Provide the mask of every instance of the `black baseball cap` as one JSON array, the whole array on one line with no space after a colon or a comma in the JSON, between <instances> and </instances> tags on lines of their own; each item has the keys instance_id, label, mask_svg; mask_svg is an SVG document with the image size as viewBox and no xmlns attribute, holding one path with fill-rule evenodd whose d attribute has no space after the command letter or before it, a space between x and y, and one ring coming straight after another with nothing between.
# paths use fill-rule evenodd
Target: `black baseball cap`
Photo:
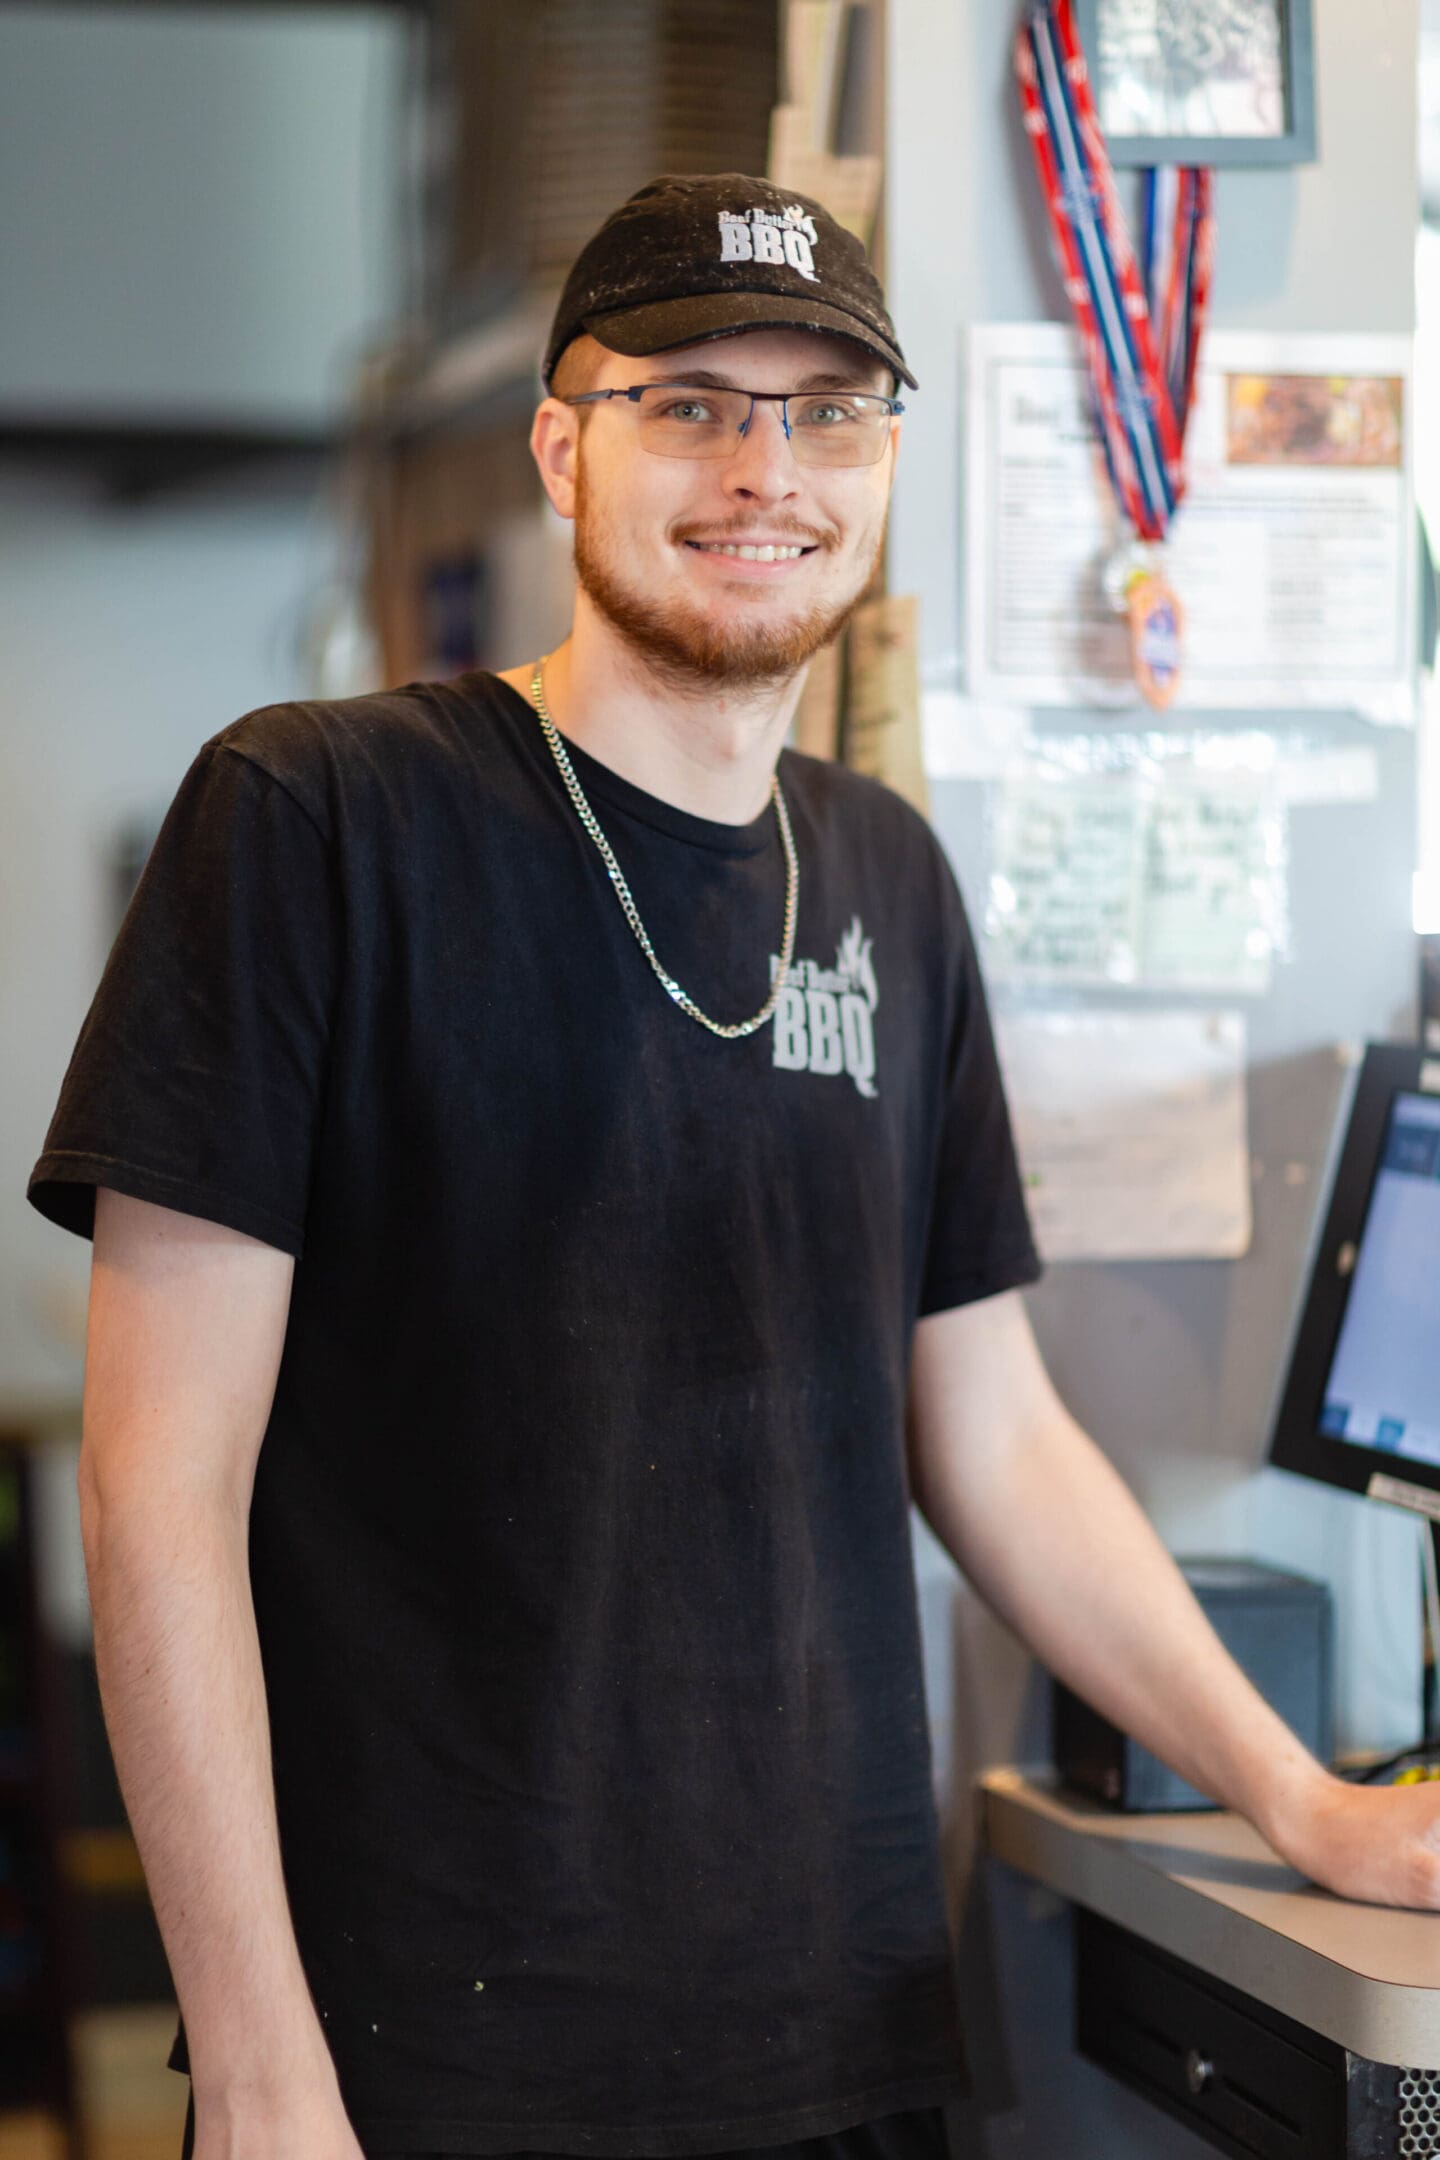
<instances>
[{"instance_id":1,"label":"black baseball cap","mask_svg":"<svg viewBox=\"0 0 1440 2160\"><path fill-rule=\"evenodd\" d=\"M560 298L540 371L547 388L562 351L584 331L621 355L646 356L709 339L762 328L798 327L844 335L863 345L912 388L918 387L905 362L864 246L815 200L761 178L728 173L660 176L639 189L605 221L577 256Z\"/></svg>"}]
</instances>

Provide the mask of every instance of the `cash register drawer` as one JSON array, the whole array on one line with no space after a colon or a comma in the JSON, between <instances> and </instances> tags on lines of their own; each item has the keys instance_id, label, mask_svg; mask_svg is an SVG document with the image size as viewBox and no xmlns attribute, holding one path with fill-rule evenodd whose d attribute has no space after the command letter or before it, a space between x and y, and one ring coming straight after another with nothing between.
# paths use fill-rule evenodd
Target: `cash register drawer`
<instances>
[{"instance_id":1,"label":"cash register drawer","mask_svg":"<svg viewBox=\"0 0 1440 2160\"><path fill-rule=\"evenodd\" d=\"M1082 2054L1181 2121L1216 2149L1244 2160L1338 2160L1346 2153L1346 2054L1339 2046L1088 1912L1076 1911L1077 2044Z\"/></svg>"}]
</instances>

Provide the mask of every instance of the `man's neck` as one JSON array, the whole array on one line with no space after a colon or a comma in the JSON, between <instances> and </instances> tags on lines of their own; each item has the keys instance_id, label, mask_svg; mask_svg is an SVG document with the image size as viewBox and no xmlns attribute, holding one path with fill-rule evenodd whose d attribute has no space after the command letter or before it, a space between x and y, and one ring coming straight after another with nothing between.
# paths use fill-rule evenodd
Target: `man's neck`
<instances>
[{"instance_id":1,"label":"man's neck","mask_svg":"<svg viewBox=\"0 0 1440 2160\"><path fill-rule=\"evenodd\" d=\"M773 773L803 682L803 670L783 684L697 686L691 694L655 676L607 624L578 614L570 635L544 665L544 700L561 736L658 799L716 822L745 824L761 814L768 802ZM498 672L530 701L532 663Z\"/></svg>"}]
</instances>

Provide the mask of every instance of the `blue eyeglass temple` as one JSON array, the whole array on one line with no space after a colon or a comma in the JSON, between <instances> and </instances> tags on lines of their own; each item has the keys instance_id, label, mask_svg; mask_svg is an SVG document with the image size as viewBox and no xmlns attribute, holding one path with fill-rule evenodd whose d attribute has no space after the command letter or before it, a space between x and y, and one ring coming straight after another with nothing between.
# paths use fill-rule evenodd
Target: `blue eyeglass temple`
<instances>
[{"instance_id":1,"label":"blue eyeglass temple","mask_svg":"<svg viewBox=\"0 0 1440 2160\"><path fill-rule=\"evenodd\" d=\"M697 385L653 383L622 388L616 388L575 395L562 401L573 405L622 397L637 404L647 389L694 387L702 391L709 386ZM788 404L792 398L826 395L822 392L769 393L765 392L737 392L750 399L750 409L738 430L743 437L753 420L754 403L758 400L779 401L782 406L782 426L788 440L792 433L788 415ZM885 404L892 418L907 410L901 400L872 392L853 394L873 397Z\"/></svg>"}]
</instances>

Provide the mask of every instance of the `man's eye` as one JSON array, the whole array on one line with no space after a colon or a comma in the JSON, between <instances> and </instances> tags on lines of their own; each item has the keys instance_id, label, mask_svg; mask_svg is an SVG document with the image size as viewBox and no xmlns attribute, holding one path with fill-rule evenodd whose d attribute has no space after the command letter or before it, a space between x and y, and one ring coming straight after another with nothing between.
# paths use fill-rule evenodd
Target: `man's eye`
<instances>
[{"instance_id":1,"label":"man's eye","mask_svg":"<svg viewBox=\"0 0 1440 2160\"><path fill-rule=\"evenodd\" d=\"M860 416L858 408L844 400L826 400L808 405L803 409L802 424L809 426L827 427L854 421Z\"/></svg>"},{"instance_id":2,"label":"man's eye","mask_svg":"<svg viewBox=\"0 0 1440 2160\"><path fill-rule=\"evenodd\" d=\"M716 416L712 408L697 398L670 400L660 408L664 417L691 423L701 423L713 421Z\"/></svg>"}]
</instances>

